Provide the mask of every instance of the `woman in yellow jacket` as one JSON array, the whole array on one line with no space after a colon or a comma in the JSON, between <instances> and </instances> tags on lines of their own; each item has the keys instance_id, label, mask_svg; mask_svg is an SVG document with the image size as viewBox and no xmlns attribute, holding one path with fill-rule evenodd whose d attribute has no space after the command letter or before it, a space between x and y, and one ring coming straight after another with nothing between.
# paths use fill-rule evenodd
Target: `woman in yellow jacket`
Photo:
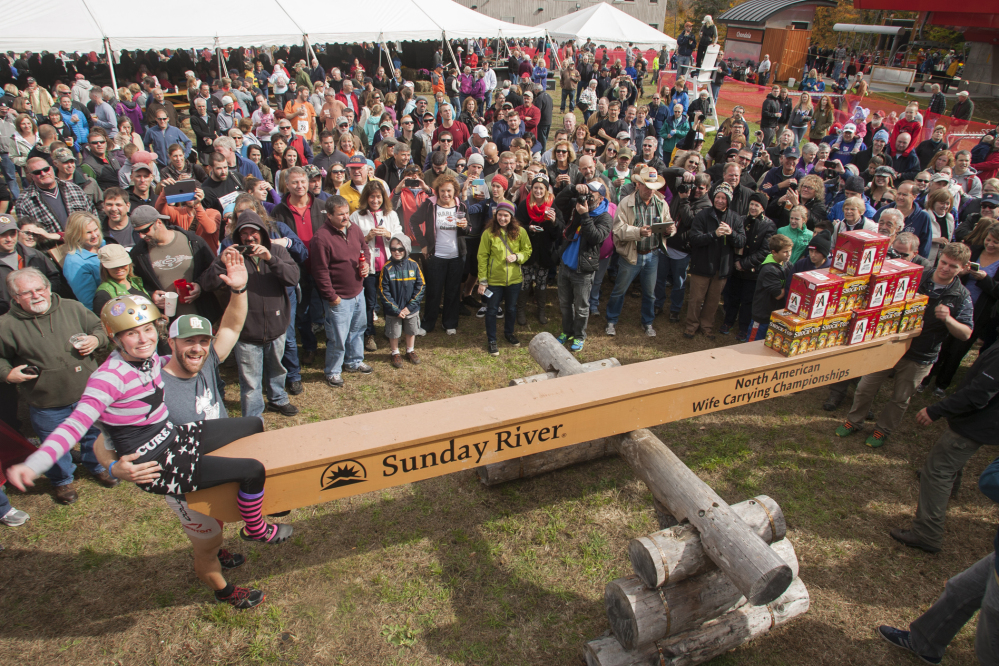
<instances>
[{"instance_id":1,"label":"woman in yellow jacket","mask_svg":"<svg viewBox=\"0 0 999 666\"><path fill-rule=\"evenodd\" d=\"M513 347L520 347L520 342L514 333L516 320L517 301L523 281L521 267L531 255L532 247L526 231L522 230L514 216L515 208L511 202L502 201L495 206L493 216L483 232L478 249L478 293L488 298L485 320L489 355L499 356L496 333L496 324L498 308L505 296L506 304L504 330L504 337Z\"/></svg>"}]
</instances>

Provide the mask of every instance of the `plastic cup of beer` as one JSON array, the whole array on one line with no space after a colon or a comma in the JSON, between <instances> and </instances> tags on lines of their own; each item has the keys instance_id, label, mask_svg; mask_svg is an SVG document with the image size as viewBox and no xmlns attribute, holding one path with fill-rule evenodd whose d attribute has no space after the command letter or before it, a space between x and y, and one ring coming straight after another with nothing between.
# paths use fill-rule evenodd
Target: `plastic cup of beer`
<instances>
[{"instance_id":1,"label":"plastic cup of beer","mask_svg":"<svg viewBox=\"0 0 999 666\"><path fill-rule=\"evenodd\" d=\"M77 333L70 337L69 341L75 349L79 350L86 345L87 341L88 335L84 333Z\"/></svg>"},{"instance_id":2,"label":"plastic cup of beer","mask_svg":"<svg viewBox=\"0 0 999 666\"><path fill-rule=\"evenodd\" d=\"M179 297L178 293L170 292L166 292L164 295L165 302L164 311L164 315L171 318L176 315L177 308Z\"/></svg>"}]
</instances>

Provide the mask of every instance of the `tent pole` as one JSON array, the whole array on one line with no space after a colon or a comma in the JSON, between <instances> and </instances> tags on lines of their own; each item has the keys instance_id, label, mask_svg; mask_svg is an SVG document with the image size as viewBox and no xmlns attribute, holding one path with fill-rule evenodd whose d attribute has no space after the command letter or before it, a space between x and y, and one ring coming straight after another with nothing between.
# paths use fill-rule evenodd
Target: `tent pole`
<instances>
[{"instance_id":1,"label":"tent pole","mask_svg":"<svg viewBox=\"0 0 999 666\"><path fill-rule=\"evenodd\" d=\"M219 65L219 79L224 78L223 67L223 63L222 52L218 38L216 36L215 41L215 49L218 57Z\"/></svg>"},{"instance_id":2,"label":"tent pole","mask_svg":"<svg viewBox=\"0 0 999 666\"><path fill-rule=\"evenodd\" d=\"M442 38L450 53L453 61L455 65L456 70L460 73L461 69L460 64L451 46L449 41L446 37L446 31L442 31Z\"/></svg>"},{"instance_id":3,"label":"tent pole","mask_svg":"<svg viewBox=\"0 0 999 666\"><path fill-rule=\"evenodd\" d=\"M384 33L380 33L380 44L382 48L384 48L385 53L392 79L395 79L395 70L390 53L390 52L384 39Z\"/></svg>"},{"instance_id":4,"label":"tent pole","mask_svg":"<svg viewBox=\"0 0 999 666\"><path fill-rule=\"evenodd\" d=\"M117 92L118 88L114 67L114 58L113 51L111 48L109 38L104 39L105 50L108 62L113 89Z\"/></svg>"},{"instance_id":5,"label":"tent pole","mask_svg":"<svg viewBox=\"0 0 999 666\"><path fill-rule=\"evenodd\" d=\"M553 57L553 62L557 65L557 69L559 72L562 68L561 60L558 55L558 46L547 30L545 32L546 42L551 43L552 47Z\"/></svg>"},{"instance_id":6,"label":"tent pole","mask_svg":"<svg viewBox=\"0 0 999 666\"><path fill-rule=\"evenodd\" d=\"M303 35L303 39L307 57L308 57L308 64L311 70L311 61L314 59L318 60L312 47L310 43L307 35Z\"/></svg>"}]
</instances>

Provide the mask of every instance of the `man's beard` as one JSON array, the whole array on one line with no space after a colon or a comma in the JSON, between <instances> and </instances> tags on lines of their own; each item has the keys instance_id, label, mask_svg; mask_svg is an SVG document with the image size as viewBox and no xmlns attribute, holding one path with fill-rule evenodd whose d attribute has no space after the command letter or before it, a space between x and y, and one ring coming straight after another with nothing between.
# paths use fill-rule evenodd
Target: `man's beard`
<instances>
[{"instance_id":1,"label":"man's beard","mask_svg":"<svg viewBox=\"0 0 999 666\"><path fill-rule=\"evenodd\" d=\"M28 310L34 314L45 314L49 309L51 303L47 300L36 302L29 302Z\"/></svg>"},{"instance_id":2,"label":"man's beard","mask_svg":"<svg viewBox=\"0 0 999 666\"><path fill-rule=\"evenodd\" d=\"M185 371L192 374L198 374L203 367L207 358L207 355L203 355L198 361L192 361L187 358L186 355L178 355L178 362Z\"/></svg>"},{"instance_id":3,"label":"man's beard","mask_svg":"<svg viewBox=\"0 0 999 666\"><path fill-rule=\"evenodd\" d=\"M158 247L160 244L158 240L150 236L145 236L145 240L148 247Z\"/></svg>"}]
</instances>

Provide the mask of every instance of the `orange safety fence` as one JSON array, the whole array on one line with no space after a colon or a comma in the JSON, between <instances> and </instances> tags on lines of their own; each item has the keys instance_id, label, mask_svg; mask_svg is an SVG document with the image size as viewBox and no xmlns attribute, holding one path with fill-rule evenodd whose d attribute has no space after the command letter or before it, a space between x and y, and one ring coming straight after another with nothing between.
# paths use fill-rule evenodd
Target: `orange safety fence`
<instances>
[{"instance_id":1,"label":"orange safety fence","mask_svg":"<svg viewBox=\"0 0 999 666\"><path fill-rule=\"evenodd\" d=\"M749 122L760 123L762 104L772 87L753 84L726 77L716 103L716 112L720 122L730 116L735 106L744 107L744 116ZM948 128L947 132L952 150L970 149L978 143L980 135L997 128L992 124L956 120L952 117L928 112L926 108L928 100L919 100L923 117L923 127L922 136L914 139L916 143L928 139L935 124L942 123ZM858 104L872 113L877 110L884 111L886 128L890 133L896 118L901 118L905 110L905 104L882 99L862 98L858 96L832 93L811 93L813 105L818 106L818 97L825 95L829 97L834 109L835 122L843 125L850 121ZM672 87L675 82L675 72L662 72L658 83L659 89Z\"/></svg>"}]
</instances>

